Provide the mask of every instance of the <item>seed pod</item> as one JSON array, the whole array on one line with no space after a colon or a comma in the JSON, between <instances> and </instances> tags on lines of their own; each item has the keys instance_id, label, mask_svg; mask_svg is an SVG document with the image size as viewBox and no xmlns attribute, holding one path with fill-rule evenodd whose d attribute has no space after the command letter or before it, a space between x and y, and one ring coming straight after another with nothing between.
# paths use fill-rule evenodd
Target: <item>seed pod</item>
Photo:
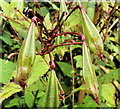
<instances>
[{"instance_id":1,"label":"seed pod","mask_svg":"<svg viewBox=\"0 0 120 109\"><path fill-rule=\"evenodd\" d=\"M59 105L59 98L58 94L59 96L58 91L58 87L56 75L54 70L52 69L50 73L48 81L48 85L46 91L43 102L43 108L45 108L46 109L47 107L52 108L57 108Z\"/></svg>"},{"instance_id":2,"label":"seed pod","mask_svg":"<svg viewBox=\"0 0 120 109\"><path fill-rule=\"evenodd\" d=\"M18 83L22 86L22 87L26 85L26 81L28 77L32 66L35 59L35 54L36 56L35 52L36 54L35 43L34 28L34 23L32 20L32 22L29 29L28 33L24 40L19 53L18 58L17 69L18 67L17 72L17 78L16 78Z\"/></svg>"},{"instance_id":3,"label":"seed pod","mask_svg":"<svg viewBox=\"0 0 120 109\"><path fill-rule=\"evenodd\" d=\"M86 40L91 51L96 54L103 60L103 48L104 50L103 46L103 42L101 38L97 29L88 16L83 9L82 7L81 9L81 13L82 21L83 25L82 26L84 34L86 38Z\"/></svg>"},{"instance_id":4,"label":"seed pod","mask_svg":"<svg viewBox=\"0 0 120 109\"><path fill-rule=\"evenodd\" d=\"M98 99L99 89L96 75L93 67L92 64L90 56L90 54L89 50L86 45L85 40L83 43L82 53L83 51L83 76L85 83L86 89L88 93L88 94L92 94L94 97L97 103L98 103Z\"/></svg>"}]
</instances>

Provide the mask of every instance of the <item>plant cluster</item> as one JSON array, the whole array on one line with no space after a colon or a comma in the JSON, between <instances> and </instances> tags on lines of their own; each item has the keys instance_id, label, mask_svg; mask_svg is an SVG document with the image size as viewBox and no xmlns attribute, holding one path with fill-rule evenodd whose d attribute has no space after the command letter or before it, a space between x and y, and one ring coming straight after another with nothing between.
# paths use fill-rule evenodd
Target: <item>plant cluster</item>
<instances>
[{"instance_id":1,"label":"plant cluster","mask_svg":"<svg viewBox=\"0 0 120 109\"><path fill-rule=\"evenodd\" d=\"M36 0L34 2L30 2L21 0L18 1L12 0L9 3L4 0L0 0L0 40L2 41L2 45L0 51L2 54L0 61L2 68L0 72L2 76L2 80L0 82L1 85L0 102L3 108L19 108L17 107L24 108L24 107L31 108L40 108L38 107L47 108L66 108L99 107L97 108L106 107L119 107L120 103L120 78L119 74L120 66L120 57L119 53L120 45L119 36L120 26L119 22L120 14L119 6L120 2L110 1L106 3L106 0L99 2L93 2L92 0L87 2L82 2L79 0L74 0L70 2L62 0L57 2L53 2L47 1L43 2L39 2Z\"/></svg>"}]
</instances>

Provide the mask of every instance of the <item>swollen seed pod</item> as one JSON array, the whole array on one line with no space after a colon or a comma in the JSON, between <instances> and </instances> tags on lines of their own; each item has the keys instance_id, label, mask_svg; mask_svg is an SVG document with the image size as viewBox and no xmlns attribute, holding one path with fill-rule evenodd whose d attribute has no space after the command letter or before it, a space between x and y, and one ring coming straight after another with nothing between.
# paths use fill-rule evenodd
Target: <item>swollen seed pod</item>
<instances>
[{"instance_id":1,"label":"swollen seed pod","mask_svg":"<svg viewBox=\"0 0 120 109\"><path fill-rule=\"evenodd\" d=\"M83 46L82 50L83 54L83 76L85 83L86 89L88 93L88 94L92 94L94 97L97 103L98 99L99 89L96 75L93 67L92 64L90 56L90 53L85 41L83 41Z\"/></svg>"},{"instance_id":2,"label":"swollen seed pod","mask_svg":"<svg viewBox=\"0 0 120 109\"><path fill-rule=\"evenodd\" d=\"M18 83L23 87L26 85L26 81L29 75L30 71L35 59L36 54L35 43L34 27L34 21L32 21L32 23L30 25L28 33L24 40L22 45L18 56L17 71L17 78L16 78Z\"/></svg>"},{"instance_id":3,"label":"swollen seed pod","mask_svg":"<svg viewBox=\"0 0 120 109\"><path fill-rule=\"evenodd\" d=\"M46 109L47 108L56 108L57 109L59 105L59 96L58 89L57 78L54 70L52 69L49 76L47 88L45 94L43 101L43 106L42 107Z\"/></svg>"},{"instance_id":4,"label":"swollen seed pod","mask_svg":"<svg viewBox=\"0 0 120 109\"><path fill-rule=\"evenodd\" d=\"M82 24L84 25L82 25L84 36L85 34L86 40L91 51L95 54L97 54L103 61L103 50L104 50L103 46L103 42L101 38L97 29L88 16L85 12L83 8L81 8L81 12Z\"/></svg>"}]
</instances>

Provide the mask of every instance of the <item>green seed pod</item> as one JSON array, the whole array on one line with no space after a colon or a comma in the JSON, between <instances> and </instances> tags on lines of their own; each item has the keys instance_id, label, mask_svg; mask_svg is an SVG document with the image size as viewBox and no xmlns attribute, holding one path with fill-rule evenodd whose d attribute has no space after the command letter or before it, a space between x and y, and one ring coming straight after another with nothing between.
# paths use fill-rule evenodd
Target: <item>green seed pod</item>
<instances>
[{"instance_id":1,"label":"green seed pod","mask_svg":"<svg viewBox=\"0 0 120 109\"><path fill-rule=\"evenodd\" d=\"M98 85L97 78L93 67L92 64L90 56L90 54L89 50L86 45L85 40L83 43L82 53L83 51L83 76L85 83L86 89L88 93L89 94L93 95L96 101L97 103L98 101L99 88Z\"/></svg>"},{"instance_id":2,"label":"green seed pod","mask_svg":"<svg viewBox=\"0 0 120 109\"><path fill-rule=\"evenodd\" d=\"M52 69L50 73L48 81L48 85L46 91L43 101L43 108L47 109L45 108L49 107L47 108L53 108L57 109L57 108L59 105L59 98L58 93L59 95L58 90L57 78L54 70Z\"/></svg>"},{"instance_id":3,"label":"green seed pod","mask_svg":"<svg viewBox=\"0 0 120 109\"><path fill-rule=\"evenodd\" d=\"M95 54L97 54L103 61L102 57L103 59L103 50L104 50L103 46L103 42L101 38L97 29L88 16L83 9L84 8L81 8L81 12L82 22L83 25L82 26L84 34L86 38L86 40L91 51Z\"/></svg>"},{"instance_id":4,"label":"green seed pod","mask_svg":"<svg viewBox=\"0 0 120 109\"><path fill-rule=\"evenodd\" d=\"M36 53L35 43L34 28L34 23L32 20L32 22L29 29L28 33L24 40L22 45L18 56L17 71L17 78L16 78L18 83L22 86L25 86L26 85L26 81L28 77L32 66L35 59Z\"/></svg>"}]
</instances>

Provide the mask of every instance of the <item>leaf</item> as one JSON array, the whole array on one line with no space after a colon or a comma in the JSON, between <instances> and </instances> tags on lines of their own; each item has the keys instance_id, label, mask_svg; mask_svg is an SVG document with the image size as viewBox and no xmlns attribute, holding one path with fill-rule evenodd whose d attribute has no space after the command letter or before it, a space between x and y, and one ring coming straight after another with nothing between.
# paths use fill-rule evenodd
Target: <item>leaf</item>
<instances>
[{"instance_id":1,"label":"leaf","mask_svg":"<svg viewBox=\"0 0 120 109\"><path fill-rule=\"evenodd\" d=\"M75 93L80 90L85 90L85 88L86 90L85 85L81 85L80 87L73 90L72 93Z\"/></svg>"},{"instance_id":2,"label":"leaf","mask_svg":"<svg viewBox=\"0 0 120 109\"><path fill-rule=\"evenodd\" d=\"M108 74L104 74L103 76L98 78L99 84L104 84L107 83L105 84L112 82L116 80L119 80L120 78L120 74L119 76L120 67L119 69L111 70Z\"/></svg>"},{"instance_id":3,"label":"leaf","mask_svg":"<svg viewBox=\"0 0 120 109\"><path fill-rule=\"evenodd\" d=\"M18 61L17 64L18 62L17 66L18 64L17 69L17 78L16 78L18 83L22 84L26 84L25 82L27 79L30 72L32 66L34 62L36 54L35 42L34 27L34 22L32 22L29 29L28 34L25 38L20 50L18 57Z\"/></svg>"},{"instance_id":4,"label":"leaf","mask_svg":"<svg viewBox=\"0 0 120 109\"><path fill-rule=\"evenodd\" d=\"M43 6L45 7L41 7L41 9L43 13L44 16L46 16L49 11L47 7ZM37 8L36 11L38 13L42 16L41 12L39 8Z\"/></svg>"},{"instance_id":5,"label":"leaf","mask_svg":"<svg viewBox=\"0 0 120 109\"><path fill-rule=\"evenodd\" d=\"M15 8L21 12L23 12L24 6L24 0L11 0L11 4L10 5L14 8Z\"/></svg>"},{"instance_id":6,"label":"leaf","mask_svg":"<svg viewBox=\"0 0 120 109\"><path fill-rule=\"evenodd\" d=\"M46 63L42 57L43 56L38 56L37 54L35 61L31 70L30 75L28 79L27 84L28 86L32 85L32 84L40 79L40 77L42 77L49 69L49 67ZM49 59L50 61L49 56L49 55L45 55L46 60L49 64Z\"/></svg>"},{"instance_id":7,"label":"leaf","mask_svg":"<svg viewBox=\"0 0 120 109\"><path fill-rule=\"evenodd\" d=\"M102 94L103 98L107 101L106 105L107 104L111 106L115 106L115 100L114 96L115 92L115 88L112 83L107 83L109 84L103 84L102 87Z\"/></svg>"},{"instance_id":8,"label":"leaf","mask_svg":"<svg viewBox=\"0 0 120 109\"><path fill-rule=\"evenodd\" d=\"M2 79L0 81L1 82L5 84L8 82L9 82L12 72L15 70L16 66L16 64L9 61L8 61L1 59L0 58L0 63L1 69L0 70L0 74L2 77Z\"/></svg>"},{"instance_id":9,"label":"leaf","mask_svg":"<svg viewBox=\"0 0 120 109\"><path fill-rule=\"evenodd\" d=\"M45 17L45 24L48 30L51 29L52 25L51 21L50 20L50 16L49 11Z\"/></svg>"},{"instance_id":10,"label":"leaf","mask_svg":"<svg viewBox=\"0 0 120 109\"><path fill-rule=\"evenodd\" d=\"M57 54L58 55L60 60L62 59L65 53L65 46L60 46L56 48L55 49L55 50ZM62 35L63 36L59 36L55 38L55 44L58 45L63 42L65 41L65 37Z\"/></svg>"},{"instance_id":11,"label":"leaf","mask_svg":"<svg viewBox=\"0 0 120 109\"><path fill-rule=\"evenodd\" d=\"M1 91L0 96L0 103L2 103L2 101L3 101L12 95L18 92L22 91L22 87L19 86L19 85L12 82L11 83L9 82L6 84L5 84Z\"/></svg>"},{"instance_id":12,"label":"leaf","mask_svg":"<svg viewBox=\"0 0 120 109\"><path fill-rule=\"evenodd\" d=\"M3 31L3 35L1 37L0 35L0 39L2 39L5 43L9 45L13 45L13 40L10 38L11 36Z\"/></svg>"},{"instance_id":13,"label":"leaf","mask_svg":"<svg viewBox=\"0 0 120 109\"><path fill-rule=\"evenodd\" d=\"M52 5L53 9L58 10L60 9L55 5L55 4L50 1L46 1Z\"/></svg>"},{"instance_id":14,"label":"leaf","mask_svg":"<svg viewBox=\"0 0 120 109\"><path fill-rule=\"evenodd\" d=\"M70 23L69 21L70 25L70 27L74 32L76 30L76 26L77 24L81 24L80 13L80 12L77 8L70 16Z\"/></svg>"},{"instance_id":15,"label":"leaf","mask_svg":"<svg viewBox=\"0 0 120 109\"><path fill-rule=\"evenodd\" d=\"M45 91L46 88L44 84L39 80L38 81L31 85L26 88L27 91L35 91L40 90L41 91Z\"/></svg>"},{"instance_id":16,"label":"leaf","mask_svg":"<svg viewBox=\"0 0 120 109\"><path fill-rule=\"evenodd\" d=\"M42 96L38 101L37 106L38 108L42 107L44 96Z\"/></svg>"},{"instance_id":17,"label":"leaf","mask_svg":"<svg viewBox=\"0 0 120 109\"><path fill-rule=\"evenodd\" d=\"M87 95L81 104L75 107L84 108L82 107L86 108L84 107L88 108L92 107L90 108L94 107L98 107L97 103L88 95Z\"/></svg>"},{"instance_id":18,"label":"leaf","mask_svg":"<svg viewBox=\"0 0 120 109\"><path fill-rule=\"evenodd\" d=\"M109 13L108 8L108 4L106 0L101 0L101 6L104 11L108 14Z\"/></svg>"},{"instance_id":19,"label":"leaf","mask_svg":"<svg viewBox=\"0 0 120 109\"><path fill-rule=\"evenodd\" d=\"M83 9L81 9L81 13L82 23L83 32L86 38L86 40L88 44L88 46L92 52L98 55L99 55L100 58L102 58L103 54L103 48L104 50L103 46L103 42L97 29L88 16Z\"/></svg>"},{"instance_id":20,"label":"leaf","mask_svg":"<svg viewBox=\"0 0 120 109\"><path fill-rule=\"evenodd\" d=\"M62 15L62 13L67 12L68 13L67 7L65 1L63 0L61 0L60 7L60 18ZM65 14L65 16L66 16L66 15ZM65 17L64 16L64 18L65 18Z\"/></svg>"},{"instance_id":21,"label":"leaf","mask_svg":"<svg viewBox=\"0 0 120 109\"><path fill-rule=\"evenodd\" d=\"M89 17L91 21L93 21L95 8L95 1L89 1L88 4L87 12L88 16Z\"/></svg>"},{"instance_id":22,"label":"leaf","mask_svg":"<svg viewBox=\"0 0 120 109\"><path fill-rule=\"evenodd\" d=\"M43 106L42 104L43 108L49 107L49 108L51 107L54 108L52 107L57 108L59 105L59 100L58 93L59 95L58 91L58 87L56 75L54 70L52 68L52 70L49 76L48 84L45 94L43 102Z\"/></svg>"},{"instance_id":23,"label":"leaf","mask_svg":"<svg viewBox=\"0 0 120 109\"><path fill-rule=\"evenodd\" d=\"M26 90L25 91L25 102L29 108L32 108L34 103L34 94L33 96L32 92L30 92Z\"/></svg>"},{"instance_id":24,"label":"leaf","mask_svg":"<svg viewBox=\"0 0 120 109\"><path fill-rule=\"evenodd\" d=\"M36 42L35 40L36 49L41 50L41 44L39 40L37 40Z\"/></svg>"},{"instance_id":25,"label":"leaf","mask_svg":"<svg viewBox=\"0 0 120 109\"><path fill-rule=\"evenodd\" d=\"M73 58L77 61L76 64L77 69L78 67L82 68L82 58L84 58L80 55L78 55Z\"/></svg>"},{"instance_id":26,"label":"leaf","mask_svg":"<svg viewBox=\"0 0 120 109\"><path fill-rule=\"evenodd\" d=\"M57 62L57 63L64 74L65 75L69 76L67 77L72 77L72 72L71 74L72 68L73 67L69 64L64 62Z\"/></svg>"},{"instance_id":27,"label":"leaf","mask_svg":"<svg viewBox=\"0 0 120 109\"><path fill-rule=\"evenodd\" d=\"M20 102L23 102L24 100L20 98L15 98L11 100L10 101L6 106L5 104L5 108L9 108L13 106L19 106L20 108Z\"/></svg>"},{"instance_id":28,"label":"leaf","mask_svg":"<svg viewBox=\"0 0 120 109\"><path fill-rule=\"evenodd\" d=\"M5 0L0 0L0 7L2 7L2 9L5 15L7 15L9 17L11 15L10 10L10 4L9 3L4 1Z\"/></svg>"},{"instance_id":29,"label":"leaf","mask_svg":"<svg viewBox=\"0 0 120 109\"><path fill-rule=\"evenodd\" d=\"M86 45L86 42L83 42L83 77L85 82L86 88L86 89L88 93L93 95L95 99L98 99L99 92L99 88L96 75L91 61L90 54L89 50Z\"/></svg>"}]
</instances>

